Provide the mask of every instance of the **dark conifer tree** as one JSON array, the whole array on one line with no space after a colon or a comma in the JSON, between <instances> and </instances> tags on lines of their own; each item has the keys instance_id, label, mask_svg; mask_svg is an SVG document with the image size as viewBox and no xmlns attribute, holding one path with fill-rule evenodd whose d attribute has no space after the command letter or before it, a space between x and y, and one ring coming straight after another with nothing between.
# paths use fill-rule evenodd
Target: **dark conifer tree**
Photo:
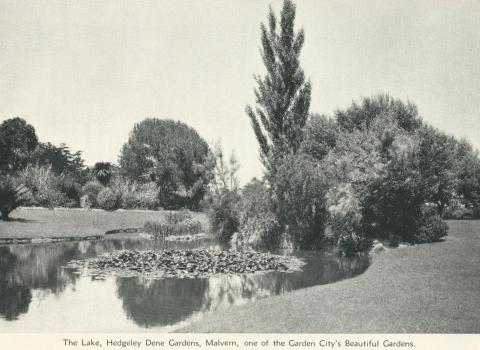
<instances>
[{"instance_id":1,"label":"dark conifer tree","mask_svg":"<svg viewBox=\"0 0 480 350\"><path fill-rule=\"evenodd\" d=\"M303 130L307 120L310 103L311 85L309 81L305 82L305 75L299 64L299 55L304 42L304 30L294 33L295 5L291 0L285 0L283 6L279 23L271 8L269 13L268 26L261 24L261 53L267 72L263 79L259 76L254 77L258 85L255 91L257 105L254 109L248 105L246 111L249 117L257 139L260 145L260 157L269 172L274 171L276 160L283 158L286 154L295 154L299 148L302 138Z\"/></svg>"}]
</instances>

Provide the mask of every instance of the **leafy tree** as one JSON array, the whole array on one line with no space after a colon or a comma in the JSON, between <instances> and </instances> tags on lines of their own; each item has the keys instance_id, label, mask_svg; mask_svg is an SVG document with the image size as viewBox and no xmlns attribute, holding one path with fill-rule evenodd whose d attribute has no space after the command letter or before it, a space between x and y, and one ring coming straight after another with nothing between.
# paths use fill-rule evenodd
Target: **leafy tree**
<instances>
[{"instance_id":1,"label":"leafy tree","mask_svg":"<svg viewBox=\"0 0 480 350\"><path fill-rule=\"evenodd\" d=\"M418 133L419 143L417 153L419 159L418 164L424 190L425 191L426 201L433 203L437 206L439 216L443 215L444 209L455 196L456 181L454 152L455 144L454 139L446 135L431 127L423 127Z\"/></svg>"},{"instance_id":2,"label":"leafy tree","mask_svg":"<svg viewBox=\"0 0 480 350\"><path fill-rule=\"evenodd\" d=\"M29 124L23 119L17 117L6 120L0 125L0 173L12 173L20 169L25 166L28 154L36 148L38 141L34 127Z\"/></svg>"},{"instance_id":3,"label":"leafy tree","mask_svg":"<svg viewBox=\"0 0 480 350\"><path fill-rule=\"evenodd\" d=\"M135 125L129 137L128 141L121 150L120 162L121 172L129 178L136 181L143 182L155 181L160 188L160 205L166 208L188 207L195 210L206 192L207 184L211 181L214 164L211 160L207 143L202 139L194 129L183 123L170 120L164 120L149 118Z\"/></svg>"},{"instance_id":4,"label":"leafy tree","mask_svg":"<svg viewBox=\"0 0 480 350\"><path fill-rule=\"evenodd\" d=\"M259 76L254 77L258 85L255 91L257 105L254 109L248 105L246 111L260 146L260 155L262 161L268 170L274 170L276 159L281 158L285 155L294 154L298 151L302 140L303 130L307 120L311 93L311 85L309 81L305 82L305 77L299 63L300 52L304 42L304 31L300 30L297 34L294 30L295 6L291 0L285 0L282 9L279 23L271 8L268 20L268 26L261 24L261 40L262 46L261 53L267 72L263 79Z\"/></svg>"},{"instance_id":5,"label":"leafy tree","mask_svg":"<svg viewBox=\"0 0 480 350\"><path fill-rule=\"evenodd\" d=\"M39 143L35 150L29 155L29 162L40 166L51 167L51 170L57 175L68 175L73 177L78 182L83 183L86 181L84 161L82 157L82 152L79 151L72 153L67 145L62 143L60 146L56 146L49 142L45 143Z\"/></svg>"},{"instance_id":6,"label":"leafy tree","mask_svg":"<svg viewBox=\"0 0 480 350\"><path fill-rule=\"evenodd\" d=\"M455 171L457 182L456 193L462 203L473 212L474 219L480 217L480 159L478 154L466 140L464 140L456 143L454 151L454 158L456 161L456 171Z\"/></svg>"},{"instance_id":7,"label":"leafy tree","mask_svg":"<svg viewBox=\"0 0 480 350\"><path fill-rule=\"evenodd\" d=\"M309 120L305 128L305 133L301 148L301 152L308 154L318 160L322 160L335 146L340 133L340 129L335 119L329 118L323 115L313 114Z\"/></svg>"},{"instance_id":8,"label":"leafy tree","mask_svg":"<svg viewBox=\"0 0 480 350\"><path fill-rule=\"evenodd\" d=\"M353 102L352 105L345 110L337 110L335 113L336 120L341 128L351 131L358 129L364 130L369 128L372 123L379 118L391 117L396 120L400 128L404 129L405 131L412 132L418 129L422 124L421 120L418 114L417 108L414 104L409 102L405 104L401 100L392 98L387 94L379 94L381 95L363 98L360 104Z\"/></svg>"}]
</instances>

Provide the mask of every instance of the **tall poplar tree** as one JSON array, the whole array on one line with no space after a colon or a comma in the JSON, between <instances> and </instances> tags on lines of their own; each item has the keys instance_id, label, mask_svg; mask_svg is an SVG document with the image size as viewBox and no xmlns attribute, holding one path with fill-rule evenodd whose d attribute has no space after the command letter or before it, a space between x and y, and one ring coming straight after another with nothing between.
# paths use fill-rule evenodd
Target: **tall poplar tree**
<instances>
[{"instance_id":1,"label":"tall poplar tree","mask_svg":"<svg viewBox=\"0 0 480 350\"><path fill-rule=\"evenodd\" d=\"M267 72L263 78L254 76L258 86L255 90L256 100L256 108L247 106L246 111L251 121L252 126L260 146L260 157L268 172L274 171L276 160L290 154L295 154L299 148L303 135L303 130L307 120L310 103L311 85L309 81L305 81L305 76L299 62L299 55L304 42L304 32L302 28L297 34L294 30L295 6L291 0L285 0L282 9L279 23L271 7L268 20L268 27L261 23L261 53Z\"/></svg>"}]
</instances>

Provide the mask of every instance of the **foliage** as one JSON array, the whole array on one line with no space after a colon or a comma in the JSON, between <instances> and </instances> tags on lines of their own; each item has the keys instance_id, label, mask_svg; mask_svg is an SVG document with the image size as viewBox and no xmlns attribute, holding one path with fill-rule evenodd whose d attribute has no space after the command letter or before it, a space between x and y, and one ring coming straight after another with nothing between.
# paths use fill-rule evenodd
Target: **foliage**
<instances>
[{"instance_id":1,"label":"foliage","mask_svg":"<svg viewBox=\"0 0 480 350\"><path fill-rule=\"evenodd\" d=\"M68 175L62 175L57 177L55 187L65 196L67 200L64 205L68 207L78 207L80 202L81 191L80 184L76 183L72 176Z\"/></svg>"},{"instance_id":2,"label":"foliage","mask_svg":"<svg viewBox=\"0 0 480 350\"><path fill-rule=\"evenodd\" d=\"M453 199L445 209L443 214L443 218L448 219L458 220L465 219L472 219L473 215L473 210L465 205L460 199Z\"/></svg>"},{"instance_id":3,"label":"foliage","mask_svg":"<svg viewBox=\"0 0 480 350\"><path fill-rule=\"evenodd\" d=\"M120 159L121 170L129 179L140 182L155 181L161 190L159 200L162 207L170 209L184 207L192 209L197 208L206 191L212 176L213 162L209 162L209 148L207 144L198 134L195 130L182 123L171 120L147 119L135 125L126 144L122 148Z\"/></svg>"},{"instance_id":4,"label":"foliage","mask_svg":"<svg viewBox=\"0 0 480 350\"><path fill-rule=\"evenodd\" d=\"M426 206L422 210L422 215L419 226L414 238L415 243L422 243L437 242L442 240L446 235L447 237L448 228L447 224L443 221L441 217L434 208Z\"/></svg>"},{"instance_id":5,"label":"foliage","mask_svg":"<svg viewBox=\"0 0 480 350\"><path fill-rule=\"evenodd\" d=\"M301 146L301 152L308 154L318 161L322 160L335 146L340 132L340 128L335 120L323 115L313 114L309 120L305 128L305 132L304 139Z\"/></svg>"},{"instance_id":6,"label":"foliage","mask_svg":"<svg viewBox=\"0 0 480 350\"><path fill-rule=\"evenodd\" d=\"M371 248L373 242L365 236L362 227L361 204L351 183L347 183L330 188L326 196L327 204L327 209L329 216L325 234L340 251L342 253L348 256L353 255L360 252L364 252Z\"/></svg>"},{"instance_id":7,"label":"foliage","mask_svg":"<svg viewBox=\"0 0 480 350\"><path fill-rule=\"evenodd\" d=\"M211 183L211 189L213 190L213 194L218 196L224 191L237 192L239 189L239 180L238 175L239 165L234 153L233 151L228 159L228 163L225 159L225 156L220 143L218 141L213 148L213 154L215 161L215 166L213 170L213 177Z\"/></svg>"},{"instance_id":8,"label":"foliage","mask_svg":"<svg viewBox=\"0 0 480 350\"><path fill-rule=\"evenodd\" d=\"M292 238L295 247L303 249L312 249L319 248L322 244L324 240L324 232L326 221L326 217L325 196L328 189L328 182L322 169L311 159L301 154L299 155L286 157L280 165L277 172L273 186L275 213L279 223L288 235Z\"/></svg>"},{"instance_id":9,"label":"foliage","mask_svg":"<svg viewBox=\"0 0 480 350\"><path fill-rule=\"evenodd\" d=\"M34 128L23 119L17 117L17 118L8 119L0 124L0 174L4 173L8 173L12 174L25 166L28 158L28 154L37 147L38 140Z\"/></svg>"},{"instance_id":10,"label":"foliage","mask_svg":"<svg viewBox=\"0 0 480 350\"><path fill-rule=\"evenodd\" d=\"M338 124L341 128L351 132L355 130L366 130L370 128L373 122L379 118L391 117L398 123L399 127L408 132L411 133L418 129L423 124L418 114L417 108L413 103L409 102L405 104L401 100L395 99L386 94L381 94L376 96L368 97L362 99L361 104L354 102L345 110L336 110L335 115Z\"/></svg>"},{"instance_id":11,"label":"foliage","mask_svg":"<svg viewBox=\"0 0 480 350\"><path fill-rule=\"evenodd\" d=\"M295 6L291 0L285 0L283 6L279 22L270 7L268 26L261 24L261 54L267 73L263 78L256 76L257 88L255 92L257 105L255 109L247 105L246 111L260 146L260 152L261 158L268 171L273 171L275 159L280 158L287 154L293 154L298 151L303 135L303 129L307 120L310 103L311 89L310 82L305 82L305 77L299 63L299 57L304 41L304 31L300 30L297 34L294 30Z\"/></svg>"},{"instance_id":12,"label":"foliage","mask_svg":"<svg viewBox=\"0 0 480 350\"><path fill-rule=\"evenodd\" d=\"M113 165L111 163L107 162L96 162L94 166L92 171L93 175L103 186L107 186L109 183L112 177L112 169Z\"/></svg>"},{"instance_id":13,"label":"foliage","mask_svg":"<svg viewBox=\"0 0 480 350\"><path fill-rule=\"evenodd\" d=\"M419 138L417 151L418 163L420 174L426 197L426 201L433 203L437 206L439 215L442 216L445 208L454 197L456 187L455 160L453 151L454 147L454 142L453 138L449 137L433 128L429 127L424 127L419 130L417 137Z\"/></svg>"},{"instance_id":14,"label":"foliage","mask_svg":"<svg viewBox=\"0 0 480 350\"><path fill-rule=\"evenodd\" d=\"M97 201L97 205L102 209L106 210L111 211L118 209L121 207L121 193L110 188L106 187L106 188L102 189L98 195L96 201Z\"/></svg>"},{"instance_id":15,"label":"foliage","mask_svg":"<svg viewBox=\"0 0 480 350\"><path fill-rule=\"evenodd\" d=\"M39 143L35 150L29 155L29 163L45 167L50 167L55 175L67 175L72 177L77 182L84 183L86 176L84 164L82 157L82 152L78 151L74 153L71 152L68 146L62 143L58 147L48 142L46 143Z\"/></svg>"},{"instance_id":16,"label":"foliage","mask_svg":"<svg viewBox=\"0 0 480 350\"><path fill-rule=\"evenodd\" d=\"M422 207L425 202L425 194L421 176L418 170L418 161L415 150L412 149L400 154L389 163L387 169L387 173L383 178L379 178L370 184L363 205L364 228L370 237L374 237L389 238L393 241L403 241L413 243L416 232L418 228L418 222L422 215Z\"/></svg>"},{"instance_id":17,"label":"foliage","mask_svg":"<svg viewBox=\"0 0 480 350\"><path fill-rule=\"evenodd\" d=\"M480 160L478 154L466 140L455 143L454 158L456 161L456 170L455 172L457 181L455 191L459 201L470 211L472 215L471 218L477 219L480 218Z\"/></svg>"},{"instance_id":18,"label":"foliage","mask_svg":"<svg viewBox=\"0 0 480 350\"><path fill-rule=\"evenodd\" d=\"M28 198L28 189L22 184L18 184L16 180L10 176L6 175L4 176L0 176L0 211L2 219L5 221L9 219L9 214L19 206L26 202Z\"/></svg>"},{"instance_id":19,"label":"foliage","mask_svg":"<svg viewBox=\"0 0 480 350\"><path fill-rule=\"evenodd\" d=\"M55 174L52 170L51 166L27 165L28 166L19 173L19 180L28 188L34 198L27 204L50 208L60 206L64 206L68 204L73 205L72 200L77 202L76 193L76 184L70 183L68 179L63 179ZM62 189L68 192L73 198L68 198L66 193L62 193Z\"/></svg>"},{"instance_id":20,"label":"foliage","mask_svg":"<svg viewBox=\"0 0 480 350\"><path fill-rule=\"evenodd\" d=\"M82 187L81 192L83 196L87 196L88 204L88 206L94 208L98 207L97 200L97 198L100 192L104 189L103 185L96 181L92 181L88 182Z\"/></svg>"},{"instance_id":21,"label":"foliage","mask_svg":"<svg viewBox=\"0 0 480 350\"><path fill-rule=\"evenodd\" d=\"M158 208L158 204L159 190L157 186L154 182L150 182L142 184L139 184L135 182L131 182L122 189L122 207L126 209L147 209L154 210Z\"/></svg>"},{"instance_id":22,"label":"foliage","mask_svg":"<svg viewBox=\"0 0 480 350\"><path fill-rule=\"evenodd\" d=\"M231 246L238 248L245 247L273 249L281 247L282 243L282 229L273 211L273 204L271 198L271 192L264 182L255 178L244 186L238 207L239 211L240 231L235 233L232 237L231 242Z\"/></svg>"},{"instance_id":23,"label":"foliage","mask_svg":"<svg viewBox=\"0 0 480 350\"><path fill-rule=\"evenodd\" d=\"M229 242L233 234L238 231L240 223L239 221L238 204L240 197L236 192L226 191L214 199L211 205L211 208L208 213L209 220L213 231L221 242Z\"/></svg>"}]
</instances>

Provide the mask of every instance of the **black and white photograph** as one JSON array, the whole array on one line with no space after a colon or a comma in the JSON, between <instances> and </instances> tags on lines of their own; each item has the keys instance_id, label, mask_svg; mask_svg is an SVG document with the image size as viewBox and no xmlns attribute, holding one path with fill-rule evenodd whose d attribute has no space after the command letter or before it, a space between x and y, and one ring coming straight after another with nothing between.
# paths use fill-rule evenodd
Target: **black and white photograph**
<instances>
[{"instance_id":1,"label":"black and white photograph","mask_svg":"<svg viewBox=\"0 0 480 350\"><path fill-rule=\"evenodd\" d=\"M26 333L211 334L480 334L480 0L362 0L0 0L0 335ZM416 347L412 342L387 340L360 349ZM311 345L287 342L285 349Z\"/></svg>"}]
</instances>

